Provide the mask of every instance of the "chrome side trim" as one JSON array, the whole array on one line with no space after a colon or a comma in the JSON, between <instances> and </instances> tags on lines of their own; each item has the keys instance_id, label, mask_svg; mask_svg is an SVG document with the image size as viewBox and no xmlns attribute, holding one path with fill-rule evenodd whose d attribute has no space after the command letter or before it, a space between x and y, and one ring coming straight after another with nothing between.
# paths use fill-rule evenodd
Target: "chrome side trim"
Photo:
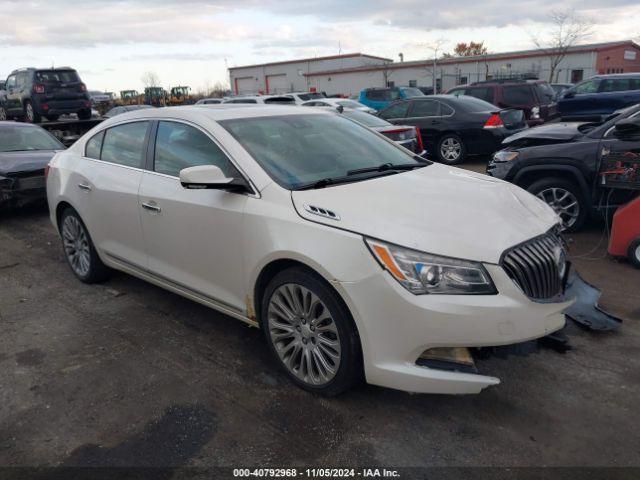
<instances>
[{"instance_id":1,"label":"chrome side trim","mask_svg":"<svg viewBox=\"0 0 640 480\"><path fill-rule=\"evenodd\" d=\"M242 321L253 327L259 327L258 321L249 318L239 309L219 300L213 298L201 292L196 291L186 286L140 268L119 257L107 252L103 252L110 262L114 267L148 282L171 291L179 295L214 309L220 312Z\"/></svg>"}]
</instances>

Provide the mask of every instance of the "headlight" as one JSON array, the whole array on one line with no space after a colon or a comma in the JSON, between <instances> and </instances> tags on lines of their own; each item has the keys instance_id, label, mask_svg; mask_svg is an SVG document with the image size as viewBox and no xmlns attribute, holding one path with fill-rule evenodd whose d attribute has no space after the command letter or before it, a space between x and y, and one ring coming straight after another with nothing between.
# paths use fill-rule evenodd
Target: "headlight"
<instances>
[{"instance_id":1,"label":"headlight","mask_svg":"<svg viewBox=\"0 0 640 480\"><path fill-rule=\"evenodd\" d=\"M495 294L497 291L488 273L480 263L428 254L370 239L366 239L366 243L382 266L402 285L413 294Z\"/></svg>"},{"instance_id":2,"label":"headlight","mask_svg":"<svg viewBox=\"0 0 640 480\"><path fill-rule=\"evenodd\" d=\"M514 151L503 150L494 154L493 159L494 162L499 163L512 161L518 158L519 157L519 153Z\"/></svg>"}]
</instances>

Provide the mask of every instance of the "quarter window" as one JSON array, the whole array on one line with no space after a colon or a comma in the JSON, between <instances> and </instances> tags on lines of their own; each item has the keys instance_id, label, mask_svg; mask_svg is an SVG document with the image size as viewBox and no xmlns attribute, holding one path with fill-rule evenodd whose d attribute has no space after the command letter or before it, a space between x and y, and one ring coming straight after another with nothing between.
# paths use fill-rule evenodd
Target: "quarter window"
<instances>
[{"instance_id":1,"label":"quarter window","mask_svg":"<svg viewBox=\"0 0 640 480\"><path fill-rule=\"evenodd\" d=\"M134 122L116 126L106 130L102 147L101 160L121 165L133 167L141 167L143 161L145 149L144 150L146 134L148 129L149 122Z\"/></svg>"},{"instance_id":2,"label":"quarter window","mask_svg":"<svg viewBox=\"0 0 640 480\"><path fill-rule=\"evenodd\" d=\"M97 134L92 137L86 144L85 149L85 157L95 159L100 159L101 152L103 140L105 134L104 130Z\"/></svg>"},{"instance_id":3,"label":"quarter window","mask_svg":"<svg viewBox=\"0 0 640 480\"><path fill-rule=\"evenodd\" d=\"M214 165L220 168L227 177L235 177L239 176L235 168L228 158L216 144L206 135L198 129L181 123L160 121L157 133L154 160L154 168L156 172L177 177L182 169L195 166L206 165Z\"/></svg>"}]
</instances>

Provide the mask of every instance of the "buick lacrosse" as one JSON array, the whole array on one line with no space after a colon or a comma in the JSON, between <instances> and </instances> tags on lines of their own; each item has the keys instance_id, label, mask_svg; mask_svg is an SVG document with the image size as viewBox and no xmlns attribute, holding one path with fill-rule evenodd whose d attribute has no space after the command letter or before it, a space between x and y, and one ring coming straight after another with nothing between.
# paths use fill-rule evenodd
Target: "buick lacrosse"
<instances>
[{"instance_id":1,"label":"buick lacrosse","mask_svg":"<svg viewBox=\"0 0 640 480\"><path fill-rule=\"evenodd\" d=\"M472 347L508 345L544 336L564 326L563 310L571 303L563 295L568 268L558 231L559 219L549 206L518 187L493 178L429 162L362 125L334 113L296 107L223 105L149 109L126 113L103 122L51 161L47 174L47 194L53 224L59 232L70 269L84 283L103 281L111 269L124 271L262 329L269 350L294 383L313 392L334 396L363 379L372 384L415 392L476 393L500 380L479 373L473 364Z\"/></svg>"}]
</instances>

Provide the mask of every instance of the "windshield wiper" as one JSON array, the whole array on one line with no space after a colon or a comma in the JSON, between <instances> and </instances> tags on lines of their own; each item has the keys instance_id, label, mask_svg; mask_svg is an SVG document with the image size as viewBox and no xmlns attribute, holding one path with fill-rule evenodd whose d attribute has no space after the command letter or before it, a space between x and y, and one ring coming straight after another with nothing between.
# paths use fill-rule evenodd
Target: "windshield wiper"
<instances>
[{"instance_id":1,"label":"windshield wiper","mask_svg":"<svg viewBox=\"0 0 640 480\"><path fill-rule=\"evenodd\" d=\"M411 170L416 168L420 168L426 166L426 163L395 164L389 163L385 163L375 167L368 167L359 169L349 170L347 173L348 176L354 175L362 173L377 172L395 171L402 170Z\"/></svg>"}]
</instances>

